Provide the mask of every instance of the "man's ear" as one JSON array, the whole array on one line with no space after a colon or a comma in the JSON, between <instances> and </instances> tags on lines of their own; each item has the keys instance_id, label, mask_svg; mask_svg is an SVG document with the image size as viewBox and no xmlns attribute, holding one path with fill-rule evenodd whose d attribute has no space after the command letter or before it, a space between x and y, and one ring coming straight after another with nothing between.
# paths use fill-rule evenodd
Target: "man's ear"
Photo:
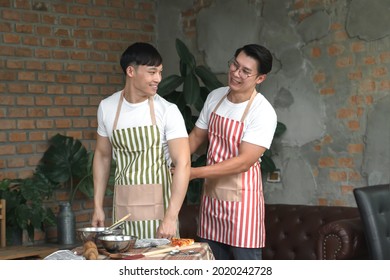
<instances>
[{"instance_id":1,"label":"man's ear","mask_svg":"<svg viewBox=\"0 0 390 280\"><path fill-rule=\"evenodd\" d=\"M261 74L261 75L257 77L256 84L260 84L261 83L266 79L267 75L265 74Z\"/></svg>"},{"instance_id":2,"label":"man's ear","mask_svg":"<svg viewBox=\"0 0 390 280\"><path fill-rule=\"evenodd\" d=\"M126 69L126 73L128 75L126 76L133 77L135 72L135 68L134 67L130 65L130 67L129 65Z\"/></svg>"}]
</instances>

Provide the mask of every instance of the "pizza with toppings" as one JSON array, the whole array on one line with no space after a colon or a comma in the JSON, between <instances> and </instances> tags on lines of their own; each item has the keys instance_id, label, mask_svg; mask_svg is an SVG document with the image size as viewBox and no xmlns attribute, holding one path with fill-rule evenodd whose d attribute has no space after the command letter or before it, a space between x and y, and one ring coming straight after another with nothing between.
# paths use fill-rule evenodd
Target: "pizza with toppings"
<instances>
[{"instance_id":1,"label":"pizza with toppings","mask_svg":"<svg viewBox=\"0 0 390 280\"><path fill-rule=\"evenodd\" d=\"M194 239L186 238L177 238L173 237L171 240L171 245L174 246L183 247L181 246L186 246L194 244Z\"/></svg>"}]
</instances>

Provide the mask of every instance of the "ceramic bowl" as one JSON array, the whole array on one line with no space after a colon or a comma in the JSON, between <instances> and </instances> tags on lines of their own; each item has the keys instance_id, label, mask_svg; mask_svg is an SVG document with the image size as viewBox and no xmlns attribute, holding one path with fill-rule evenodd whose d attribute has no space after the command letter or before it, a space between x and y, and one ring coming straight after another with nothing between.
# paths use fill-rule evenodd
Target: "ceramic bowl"
<instances>
[{"instance_id":1,"label":"ceramic bowl","mask_svg":"<svg viewBox=\"0 0 390 280\"><path fill-rule=\"evenodd\" d=\"M108 252L113 253L121 253L126 252L133 248L137 239L138 238L134 236L122 235L105 235L107 236L102 236L98 237L98 238L103 246Z\"/></svg>"}]
</instances>

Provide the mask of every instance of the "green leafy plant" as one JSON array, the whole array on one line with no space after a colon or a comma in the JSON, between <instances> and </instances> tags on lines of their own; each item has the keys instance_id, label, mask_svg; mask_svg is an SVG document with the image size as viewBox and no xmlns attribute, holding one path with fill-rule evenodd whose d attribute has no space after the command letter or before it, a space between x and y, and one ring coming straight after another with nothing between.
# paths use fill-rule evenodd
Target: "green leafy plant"
<instances>
[{"instance_id":1,"label":"green leafy plant","mask_svg":"<svg viewBox=\"0 0 390 280\"><path fill-rule=\"evenodd\" d=\"M180 75L173 74L163 79L159 85L158 94L173 103L177 105L183 116L188 133L192 130L200 112L209 93L215 89L224 86L217 78L215 74L208 68L202 65L197 65L193 54L188 49L186 45L180 40L176 38L176 50L180 60ZM187 203L194 204L199 203L203 179L190 180L187 193ZM276 167L272 157L272 150L267 150L262 157L262 164L261 166L263 173L276 171ZM204 166L206 163L206 154L201 154L192 161L192 167ZM276 138L283 134L287 127L282 123L278 122L274 137Z\"/></svg>"},{"instance_id":2,"label":"green leafy plant","mask_svg":"<svg viewBox=\"0 0 390 280\"><path fill-rule=\"evenodd\" d=\"M6 213L7 239L11 238L18 230L21 232L26 229L30 241L34 242L35 228L41 231L45 231L45 225L55 225L56 218L51 209L44 206L44 201L52 196L53 186L44 175L38 172L33 175L33 177L24 179L3 179L0 183L0 198L4 198L6 201Z\"/></svg>"},{"instance_id":3,"label":"green leafy plant","mask_svg":"<svg viewBox=\"0 0 390 280\"><path fill-rule=\"evenodd\" d=\"M270 149L266 150L266 151L261 158L261 169L263 174L269 173L273 173L277 169L275 164L272 158L274 152L273 151L273 145L272 145L277 138L281 137L282 133L283 135L286 130L286 125L280 122L277 122L277 126L274 135L274 139L271 145Z\"/></svg>"},{"instance_id":4,"label":"green leafy plant","mask_svg":"<svg viewBox=\"0 0 390 280\"><path fill-rule=\"evenodd\" d=\"M196 65L195 57L190 52L184 43L180 40L176 38L176 49L180 59L180 76L175 74L167 77L162 80L159 85L158 94L160 95L169 101L176 104L181 112L185 121L188 132L191 131L198 116L209 93L213 90L223 85L211 71L210 69L202 65ZM182 91L177 89L182 86ZM200 80L203 84L201 86Z\"/></svg>"},{"instance_id":5,"label":"green leafy plant","mask_svg":"<svg viewBox=\"0 0 390 280\"><path fill-rule=\"evenodd\" d=\"M61 188L69 189L69 203L72 204L75 196L78 191L79 191L91 199L93 196L93 161L94 153L91 151L88 152L81 142L81 141L72 137L57 134L49 140L49 147L44 154L38 166L38 170L48 178L53 183ZM112 164L109 185L113 186L113 171L115 168L115 163L113 160ZM107 193L110 194L111 190L107 187Z\"/></svg>"}]
</instances>

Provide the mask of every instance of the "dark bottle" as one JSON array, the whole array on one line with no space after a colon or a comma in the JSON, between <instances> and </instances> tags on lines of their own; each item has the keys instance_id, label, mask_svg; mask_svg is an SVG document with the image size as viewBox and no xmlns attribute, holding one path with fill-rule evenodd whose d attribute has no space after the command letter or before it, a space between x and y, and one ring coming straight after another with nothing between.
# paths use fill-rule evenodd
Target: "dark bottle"
<instances>
[{"instance_id":1,"label":"dark bottle","mask_svg":"<svg viewBox=\"0 0 390 280\"><path fill-rule=\"evenodd\" d=\"M61 244L67 245L68 244L74 244L75 242L75 216L73 211L69 202L65 202L67 203L61 203L60 205L60 209L57 218L57 235L58 243Z\"/></svg>"}]
</instances>

